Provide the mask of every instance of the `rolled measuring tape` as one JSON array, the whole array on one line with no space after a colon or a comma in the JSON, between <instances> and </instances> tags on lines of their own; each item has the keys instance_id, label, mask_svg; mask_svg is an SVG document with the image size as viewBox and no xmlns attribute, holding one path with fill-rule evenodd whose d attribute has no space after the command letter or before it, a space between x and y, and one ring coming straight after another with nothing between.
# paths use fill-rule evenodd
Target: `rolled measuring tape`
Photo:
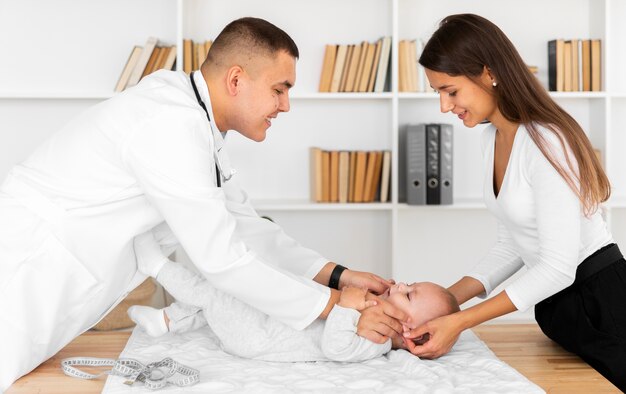
<instances>
[{"instance_id":1,"label":"rolled measuring tape","mask_svg":"<svg viewBox=\"0 0 626 394\"><path fill-rule=\"evenodd\" d=\"M115 359L84 357L74 357L61 360L61 366L64 373L69 376L82 379L95 379L103 375L110 375L119 376L125 378L124 384L132 385L137 381L143 382L146 388L153 390L160 389L170 384L182 387L193 385L199 381L199 371L179 363L168 357L158 362L155 362L145 365L138 361L133 359ZM96 374L87 373L75 367L77 366L105 367L108 366L113 369Z\"/></svg>"}]
</instances>

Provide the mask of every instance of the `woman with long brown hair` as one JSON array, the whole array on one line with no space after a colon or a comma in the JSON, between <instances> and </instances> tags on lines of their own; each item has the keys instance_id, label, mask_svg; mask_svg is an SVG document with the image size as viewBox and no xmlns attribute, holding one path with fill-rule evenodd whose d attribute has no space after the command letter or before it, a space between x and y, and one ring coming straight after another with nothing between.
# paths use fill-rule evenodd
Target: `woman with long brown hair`
<instances>
[{"instance_id":1,"label":"woman with long brown hair","mask_svg":"<svg viewBox=\"0 0 626 394\"><path fill-rule=\"evenodd\" d=\"M461 304L476 296L484 298L502 282L525 265L528 270L497 295L465 310L436 319L405 333L405 337L414 339L429 334L429 341L422 345L414 345L412 341L406 341L413 354L427 358L435 358L447 353L463 330L502 315L535 306L535 317L545 334L568 350L577 354L622 390L626 390L626 263L597 208L611 195L609 181L580 125L554 101L531 73L506 35L494 24L482 17L470 14L446 16L426 45L419 61L424 67L431 86L440 94L441 112L453 112L469 128L486 121L490 123L482 135L483 161L485 172L484 196L487 207L498 219L498 242L472 271L449 288Z\"/></svg>"}]
</instances>

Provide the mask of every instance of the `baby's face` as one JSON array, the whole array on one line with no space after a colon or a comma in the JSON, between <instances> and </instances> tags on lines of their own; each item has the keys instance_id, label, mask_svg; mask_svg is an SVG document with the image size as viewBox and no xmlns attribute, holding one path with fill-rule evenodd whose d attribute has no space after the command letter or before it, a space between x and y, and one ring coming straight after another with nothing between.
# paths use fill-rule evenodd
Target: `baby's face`
<instances>
[{"instance_id":1,"label":"baby's face","mask_svg":"<svg viewBox=\"0 0 626 394\"><path fill-rule=\"evenodd\" d=\"M441 293L443 289L439 286L433 283L427 282L419 282L408 285L401 282L392 286L389 290L388 301L409 315L412 320L408 328L415 328L435 317L438 308L441 306Z\"/></svg>"}]
</instances>

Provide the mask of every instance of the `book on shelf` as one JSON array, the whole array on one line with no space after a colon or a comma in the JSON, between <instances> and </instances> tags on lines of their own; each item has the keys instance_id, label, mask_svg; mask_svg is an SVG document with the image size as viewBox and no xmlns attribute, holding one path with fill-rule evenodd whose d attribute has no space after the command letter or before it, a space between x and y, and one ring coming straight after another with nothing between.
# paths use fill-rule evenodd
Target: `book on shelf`
<instances>
[{"instance_id":1,"label":"book on shelf","mask_svg":"<svg viewBox=\"0 0 626 394\"><path fill-rule=\"evenodd\" d=\"M127 87L131 87L137 84L143 75L143 73L157 45L158 41L157 37L149 37L146 42L144 46L140 56L135 66L127 83Z\"/></svg>"},{"instance_id":2,"label":"book on shelf","mask_svg":"<svg viewBox=\"0 0 626 394\"><path fill-rule=\"evenodd\" d=\"M157 70L164 69L171 70L174 68L176 57L176 46L157 46L158 39L152 37L149 41L149 45L143 47L139 46L134 46L114 89L115 92L120 92L127 88L135 85L139 80ZM148 51L151 54L147 55ZM137 76L140 76L138 81Z\"/></svg>"},{"instance_id":3,"label":"book on shelf","mask_svg":"<svg viewBox=\"0 0 626 394\"><path fill-rule=\"evenodd\" d=\"M320 202L322 201L322 150L316 147L310 147L310 180L311 182L310 187L311 197L310 195L311 201Z\"/></svg>"},{"instance_id":4,"label":"book on shelf","mask_svg":"<svg viewBox=\"0 0 626 394\"><path fill-rule=\"evenodd\" d=\"M411 82L412 91L423 91L423 85L419 77L419 72L421 68L418 62L418 57L417 40L413 40L409 42L410 65L411 67L409 73L410 78Z\"/></svg>"},{"instance_id":5,"label":"book on shelf","mask_svg":"<svg viewBox=\"0 0 626 394\"><path fill-rule=\"evenodd\" d=\"M601 91L601 81L602 77L601 64L601 40L595 39L591 41L591 91Z\"/></svg>"},{"instance_id":6,"label":"book on shelf","mask_svg":"<svg viewBox=\"0 0 626 394\"><path fill-rule=\"evenodd\" d=\"M195 41L191 39L183 39L183 71L188 74L199 69L206 58L212 44L212 40L200 41Z\"/></svg>"},{"instance_id":7,"label":"book on shelf","mask_svg":"<svg viewBox=\"0 0 626 394\"><path fill-rule=\"evenodd\" d=\"M369 48L369 44L367 41L363 41L359 52L360 56L359 57L359 62L357 66L356 74L354 80L354 84L351 92L358 92L359 90L360 83L363 73L365 66L367 53Z\"/></svg>"},{"instance_id":8,"label":"book on shelf","mask_svg":"<svg viewBox=\"0 0 626 394\"><path fill-rule=\"evenodd\" d=\"M162 68L168 70L174 70L176 60L177 56L177 46L170 46L168 52L168 53L164 61Z\"/></svg>"},{"instance_id":9,"label":"book on shelf","mask_svg":"<svg viewBox=\"0 0 626 394\"><path fill-rule=\"evenodd\" d=\"M579 51L581 40L577 39L573 39L571 42L571 56L570 60L571 64L571 85L572 91L580 91L580 83L581 75L579 66L580 60L580 53Z\"/></svg>"},{"instance_id":10,"label":"book on shelf","mask_svg":"<svg viewBox=\"0 0 626 394\"><path fill-rule=\"evenodd\" d=\"M151 72L153 72L162 69L166 57L168 56L169 52L169 47L160 47L158 53L158 55L153 68Z\"/></svg>"},{"instance_id":11,"label":"book on shelf","mask_svg":"<svg viewBox=\"0 0 626 394\"><path fill-rule=\"evenodd\" d=\"M582 80L582 91L591 91L591 44L589 40L582 40L581 47L582 69L581 68Z\"/></svg>"},{"instance_id":12,"label":"book on shelf","mask_svg":"<svg viewBox=\"0 0 626 394\"><path fill-rule=\"evenodd\" d=\"M371 202L376 200L376 198L380 193L379 189L380 185L383 157L384 153L381 151L375 151L375 160L373 178L369 192L368 197L368 201Z\"/></svg>"},{"instance_id":13,"label":"book on shelf","mask_svg":"<svg viewBox=\"0 0 626 394\"><path fill-rule=\"evenodd\" d=\"M347 71L346 83L342 91L347 92L354 92L355 81L356 79L357 71L361 58L361 44L357 45L352 45L349 67L347 67L348 73Z\"/></svg>"},{"instance_id":14,"label":"book on shelf","mask_svg":"<svg viewBox=\"0 0 626 394\"><path fill-rule=\"evenodd\" d=\"M346 58L343 69L341 73L341 78L339 86L339 92L346 92L346 87L348 78L349 70L355 46L356 45L348 45L347 48Z\"/></svg>"},{"instance_id":15,"label":"book on shelf","mask_svg":"<svg viewBox=\"0 0 626 394\"><path fill-rule=\"evenodd\" d=\"M339 198L339 192L338 188L339 184L339 151L330 151L330 202L338 202Z\"/></svg>"},{"instance_id":16,"label":"book on shelf","mask_svg":"<svg viewBox=\"0 0 626 394\"><path fill-rule=\"evenodd\" d=\"M134 46L129 56L121 74L115 87L114 92L120 92L124 90L127 84L131 74L137 63L143 49L141 46Z\"/></svg>"},{"instance_id":17,"label":"book on shelf","mask_svg":"<svg viewBox=\"0 0 626 394\"><path fill-rule=\"evenodd\" d=\"M572 40L566 40L563 44L563 91L573 91L572 80Z\"/></svg>"},{"instance_id":18,"label":"book on shelf","mask_svg":"<svg viewBox=\"0 0 626 394\"><path fill-rule=\"evenodd\" d=\"M422 85L423 87L422 79L419 75L420 70L417 57L417 40L401 40L399 43L399 58L398 62L399 90L401 92L416 92L423 91Z\"/></svg>"},{"instance_id":19,"label":"book on shelf","mask_svg":"<svg viewBox=\"0 0 626 394\"><path fill-rule=\"evenodd\" d=\"M383 39L381 38L376 42L375 47L374 56L372 62L372 67L369 74L368 82L366 92L374 92L375 82L379 64L380 66L380 59Z\"/></svg>"},{"instance_id":20,"label":"book on shelf","mask_svg":"<svg viewBox=\"0 0 626 394\"><path fill-rule=\"evenodd\" d=\"M310 172L311 176L310 185L310 191L311 201L330 203L372 202L376 201L385 202L389 201L389 185L391 174L391 152L387 150L383 151L358 151L336 150L324 150L314 146L310 151Z\"/></svg>"},{"instance_id":21,"label":"book on shelf","mask_svg":"<svg viewBox=\"0 0 626 394\"><path fill-rule=\"evenodd\" d=\"M548 90L553 91L571 92L580 91L601 91L602 70L601 61L601 40L595 39L556 39L548 42Z\"/></svg>"},{"instance_id":22,"label":"book on shelf","mask_svg":"<svg viewBox=\"0 0 626 394\"><path fill-rule=\"evenodd\" d=\"M363 189L362 196L362 202L368 202L372 187L373 187L374 173L375 175L376 157L377 157L376 152L372 151L367 152L367 162Z\"/></svg>"},{"instance_id":23,"label":"book on shelf","mask_svg":"<svg viewBox=\"0 0 626 394\"><path fill-rule=\"evenodd\" d=\"M157 46L153 50L145 67L141 75L141 79L142 78L154 71L157 63L157 60L161 51L161 48Z\"/></svg>"},{"instance_id":24,"label":"book on shelf","mask_svg":"<svg viewBox=\"0 0 626 394\"><path fill-rule=\"evenodd\" d=\"M408 79L408 72L407 68L408 62L406 58L408 54L406 48L406 40L401 40L398 44L398 91L403 92L410 91L407 85Z\"/></svg>"},{"instance_id":25,"label":"book on shelf","mask_svg":"<svg viewBox=\"0 0 626 394\"><path fill-rule=\"evenodd\" d=\"M330 92L330 88L333 75L333 71L337 52L337 46L329 44L325 46L324 58L322 66L322 70L319 87L319 92Z\"/></svg>"},{"instance_id":26,"label":"book on shelf","mask_svg":"<svg viewBox=\"0 0 626 394\"><path fill-rule=\"evenodd\" d=\"M354 182L354 199L350 202L363 202L363 195L365 179L366 175L367 157L367 151L357 151L356 155L355 172L355 178L350 182Z\"/></svg>"},{"instance_id":27,"label":"book on shelf","mask_svg":"<svg viewBox=\"0 0 626 394\"><path fill-rule=\"evenodd\" d=\"M390 71L389 66L391 51L391 37L387 36L382 38L382 42L380 58L375 81L374 92L380 93L386 90L389 91L389 86L390 76L388 71Z\"/></svg>"},{"instance_id":28,"label":"book on shelf","mask_svg":"<svg viewBox=\"0 0 626 394\"><path fill-rule=\"evenodd\" d=\"M339 152L338 175L338 203L347 203L348 201L349 190L350 160L350 153L346 151Z\"/></svg>"},{"instance_id":29,"label":"book on shelf","mask_svg":"<svg viewBox=\"0 0 626 394\"><path fill-rule=\"evenodd\" d=\"M345 64L348 49L348 45L337 45L337 52L333 69L333 72L329 91L334 93L339 91L343 69Z\"/></svg>"},{"instance_id":30,"label":"book on shelf","mask_svg":"<svg viewBox=\"0 0 626 394\"><path fill-rule=\"evenodd\" d=\"M193 50L193 43L191 39L183 39L183 71L189 75L193 70L193 58L192 54Z\"/></svg>"},{"instance_id":31,"label":"book on shelf","mask_svg":"<svg viewBox=\"0 0 626 394\"><path fill-rule=\"evenodd\" d=\"M380 191L380 202L387 202L389 198L390 181L391 173L391 152L387 150L383 152L383 156L381 172Z\"/></svg>"},{"instance_id":32,"label":"book on shelf","mask_svg":"<svg viewBox=\"0 0 626 394\"><path fill-rule=\"evenodd\" d=\"M364 41L359 44L348 44L326 45L320 75L319 92L381 92L390 90L391 76L390 68L391 44L391 37L383 37L374 43Z\"/></svg>"},{"instance_id":33,"label":"book on shelf","mask_svg":"<svg viewBox=\"0 0 626 394\"><path fill-rule=\"evenodd\" d=\"M322 151L322 173L321 177L322 183L322 192L321 190L322 200L319 202L330 202L330 152L326 151Z\"/></svg>"},{"instance_id":34,"label":"book on shelf","mask_svg":"<svg viewBox=\"0 0 626 394\"><path fill-rule=\"evenodd\" d=\"M203 43L193 42L193 51L192 56L193 62L192 69L194 70L198 70L203 60L202 55L204 52Z\"/></svg>"},{"instance_id":35,"label":"book on shelf","mask_svg":"<svg viewBox=\"0 0 626 394\"><path fill-rule=\"evenodd\" d=\"M368 43L362 71L359 79L358 92L367 92L368 85L374 58L375 51L376 45L372 43Z\"/></svg>"},{"instance_id":36,"label":"book on shelf","mask_svg":"<svg viewBox=\"0 0 626 394\"><path fill-rule=\"evenodd\" d=\"M349 172L349 177L348 200L350 202L354 201L355 185L354 181L356 173L356 162L357 154L354 150L348 153L350 157Z\"/></svg>"}]
</instances>

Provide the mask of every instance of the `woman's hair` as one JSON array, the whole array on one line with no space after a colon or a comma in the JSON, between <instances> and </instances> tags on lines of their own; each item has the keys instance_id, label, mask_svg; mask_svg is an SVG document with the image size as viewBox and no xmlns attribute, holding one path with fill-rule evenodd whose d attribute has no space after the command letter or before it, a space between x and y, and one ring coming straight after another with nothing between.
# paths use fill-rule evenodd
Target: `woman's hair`
<instances>
[{"instance_id":1,"label":"woman's hair","mask_svg":"<svg viewBox=\"0 0 626 394\"><path fill-rule=\"evenodd\" d=\"M591 143L578 123L554 101L530 71L511 42L497 26L483 17L472 14L459 14L448 16L442 20L437 30L427 42L418 62L427 69L455 76L466 76L495 96L498 109L507 120L524 125L535 143L551 164L565 180L581 201L585 215L590 215L596 211L599 204L609 198L611 191L610 183L600 163L593 150ZM565 155L567 166L556 160L550 151L549 146L538 129L537 124L547 128L557 136ZM488 89L479 81L485 66L499 84L493 89ZM567 147L572 151L576 162L572 163Z\"/></svg>"},{"instance_id":2,"label":"woman's hair","mask_svg":"<svg viewBox=\"0 0 626 394\"><path fill-rule=\"evenodd\" d=\"M244 17L231 22L224 28L216 38L210 48L205 63L219 64L234 55L242 55L249 58L253 58L259 56L272 56L280 51L284 51L296 59L299 57L299 51L297 46L291 37L284 31L273 24L263 19L251 17Z\"/></svg>"}]
</instances>

